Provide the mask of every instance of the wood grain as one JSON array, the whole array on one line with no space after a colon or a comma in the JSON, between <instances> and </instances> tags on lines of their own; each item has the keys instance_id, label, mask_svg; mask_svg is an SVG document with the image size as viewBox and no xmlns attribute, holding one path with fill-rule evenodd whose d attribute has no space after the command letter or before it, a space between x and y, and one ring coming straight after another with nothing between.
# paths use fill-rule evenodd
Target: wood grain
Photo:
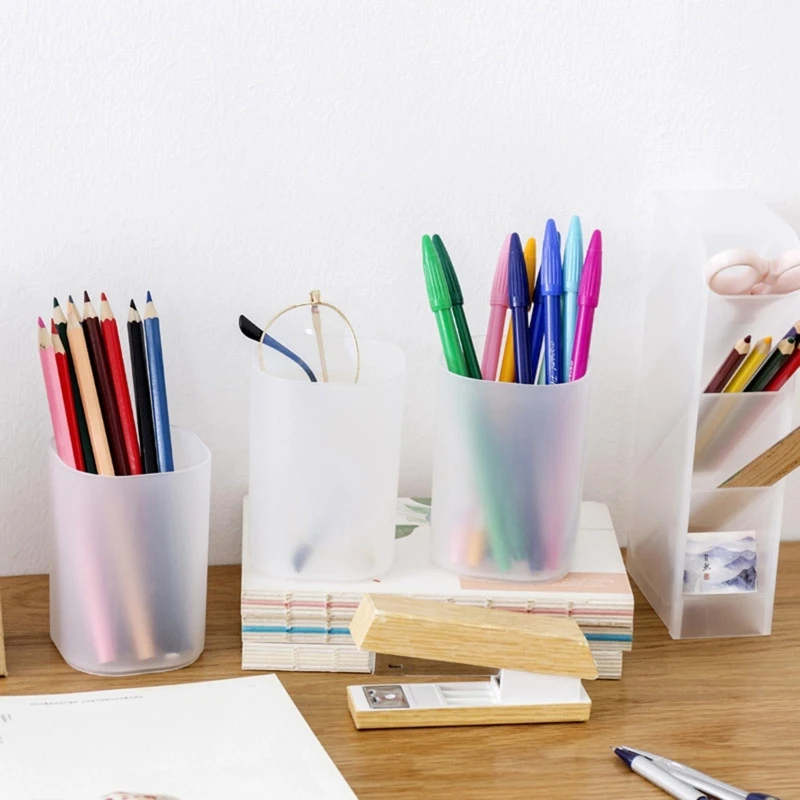
<instances>
[{"instance_id":1,"label":"wood grain","mask_svg":"<svg viewBox=\"0 0 800 800\"><path fill-rule=\"evenodd\" d=\"M4 638L2 614L2 607L0 604L0 677L6 676L7 674L5 654Z\"/></svg>"},{"instance_id":2,"label":"wood grain","mask_svg":"<svg viewBox=\"0 0 800 800\"><path fill-rule=\"evenodd\" d=\"M569 618L527 614L390 595L365 594L349 626L357 648L380 652L467 664L589 679L597 678L597 670L585 637L575 621Z\"/></svg>"},{"instance_id":3,"label":"wood grain","mask_svg":"<svg viewBox=\"0 0 800 800\"><path fill-rule=\"evenodd\" d=\"M278 677L360 800L415 800L450 796L465 800L527 800L557 795L582 800L621 798L664 800L665 795L625 768L609 750L610 745L628 744L676 758L735 785L776 794L784 800L800 797L797 746L800 710L800 542L781 547L773 632L769 637L674 642L636 589L634 652L625 656L623 680L592 683L592 719L581 724L357 731L348 713L345 686L355 683L353 674L280 673ZM154 685L241 676L240 610L240 567L211 569L206 650L194 665L173 673L111 679L79 674L65 665L48 638L47 577L31 576L0 579L6 617L6 646L10 677L0 682L2 694L52 693Z\"/></svg>"},{"instance_id":4,"label":"wood grain","mask_svg":"<svg viewBox=\"0 0 800 800\"><path fill-rule=\"evenodd\" d=\"M800 426L759 455L718 487L722 488L768 487L773 485L800 466Z\"/></svg>"},{"instance_id":5,"label":"wood grain","mask_svg":"<svg viewBox=\"0 0 800 800\"><path fill-rule=\"evenodd\" d=\"M591 702L560 704L490 706L421 708L379 711L373 710L364 711L357 708L348 692L347 701L354 723L358 729L389 729L452 726L498 725L507 724L532 724L574 722L582 722L589 719L591 711Z\"/></svg>"}]
</instances>

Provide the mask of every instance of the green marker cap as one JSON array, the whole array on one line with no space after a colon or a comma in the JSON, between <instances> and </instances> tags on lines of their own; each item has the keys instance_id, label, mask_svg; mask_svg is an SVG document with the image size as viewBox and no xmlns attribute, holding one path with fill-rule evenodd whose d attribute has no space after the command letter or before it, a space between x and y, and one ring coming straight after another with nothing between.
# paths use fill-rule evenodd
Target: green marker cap
<instances>
[{"instance_id":1,"label":"green marker cap","mask_svg":"<svg viewBox=\"0 0 800 800\"><path fill-rule=\"evenodd\" d=\"M435 234L432 240L440 261L445 278L452 305L463 305L464 301L463 294L456 273L449 255L441 238L438 234Z\"/></svg>"},{"instance_id":2,"label":"green marker cap","mask_svg":"<svg viewBox=\"0 0 800 800\"><path fill-rule=\"evenodd\" d=\"M430 236L424 235L422 241L423 267L430 306L433 311L439 311L449 309L453 306L441 262Z\"/></svg>"}]
</instances>

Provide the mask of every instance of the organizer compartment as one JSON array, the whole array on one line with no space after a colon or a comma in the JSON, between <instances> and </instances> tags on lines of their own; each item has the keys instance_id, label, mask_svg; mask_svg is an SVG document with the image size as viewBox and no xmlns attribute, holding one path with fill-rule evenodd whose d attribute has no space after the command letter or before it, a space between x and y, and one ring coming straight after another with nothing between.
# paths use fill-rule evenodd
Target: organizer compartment
<instances>
[{"instance_id":1,"label":"organizer compartment","mask_svg":"<svg viewBox=\"0 0 800 800\"><path fill-rule=\"evenodd\" d=\"M710 292L703 277L707 258L727 248L746 247L770 258L800 245L795 232L782 220L749 195L739 192L664 193L657 198L645 330L648 353L642 372L635 464L635 517L630 536L627 566L633 577L674 638L755 635L770 633L783 503L783 484L765 489L717 489L721 483L791 430L795 381L776 393L703 394L706 385L737 339L750 333L753 343L770 334L775 345L800 317L800 295L721 296ZM756 530L759 569L757 591L734 594L683 594L687 532Z\"/></svg>"}]
</instances>

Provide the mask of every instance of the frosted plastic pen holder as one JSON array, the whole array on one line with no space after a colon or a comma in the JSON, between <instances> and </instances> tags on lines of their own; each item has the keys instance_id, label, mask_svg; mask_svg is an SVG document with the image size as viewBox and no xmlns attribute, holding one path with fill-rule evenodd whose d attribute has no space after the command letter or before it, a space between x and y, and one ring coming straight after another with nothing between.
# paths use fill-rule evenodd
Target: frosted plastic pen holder
<instances>
[{"instance_id":1,"label":"frosted plastic pen holder","mask_svg":"<svg viewBox=\"0 0 800 800\"><path fill-rule=\"evenodd\" d=\"M579 520L589 388L587 378L559 385L527 385L470 379L454 375L441 366L438 377L436 429L432 497L432 556L437 565L460 574L492 579L524 581L549 581L568 573Z\"/></svg>"},{"instance_id":2,"label":"frosted plastic pen holder","mask_svg":"<svg viewBox=\"0 0 800 800\"><path fill-rule=\"evenodd\" d=\"M112 477L79 472L63 464L52 445L49 454L50 489L53 534L50 576L50 629L53 642L69 665L84 672L103 675L121 675L172 670L195 662L204 648L208 552L211 454L204 444L190 430L171 428L175 472Z\"/></svg>"},{"instance_id":3,"label":"frosted plastic pen holder","mask_svg":"<svg viewBox=\"0 0 800 800\"><path fill-rule=\"evenodd\" d=\"M368 579L387 571L393 559L402 420L405 358L399 347L359 339L361 366L358 382L313 383L273 373L272 369L297 370L290 362L265 351L268 372L262 371L255 356L251 369L249 544L251 561L258 571L282 577L331 580ZM281 342L296 352L303 352L301 343L282 337Z\"/></svg>"}]
</instances>

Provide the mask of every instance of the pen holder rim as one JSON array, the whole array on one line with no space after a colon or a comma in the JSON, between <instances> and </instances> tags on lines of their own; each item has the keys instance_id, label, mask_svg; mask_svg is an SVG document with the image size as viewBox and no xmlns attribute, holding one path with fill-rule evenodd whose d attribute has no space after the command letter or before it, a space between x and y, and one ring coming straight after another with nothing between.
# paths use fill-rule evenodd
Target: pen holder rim
<instances>
[{"instance_id":1,"label":"pen holder rim","mask_svg":"<svg viewBox=\"0 0 800 800\"><path fill-rule=\"evenodd\" d=\"M54 438L50 438L48 444L48 450L51 457L55 457L58 462L64 469L84 475L87 479L101 481L118 481L123 480L132 481L155 480L161 475L179 475L201 469L211 462L212 458L211 451L199 435L192 430L183 426L170 425L171 432L179 432L179 435L187 434L195 440L202 450L202 459L193 462L190 466L168 472L143 473L135 475L103 475L82 471L68 465L58 455Z\"/></svg>"}]
</instances>

